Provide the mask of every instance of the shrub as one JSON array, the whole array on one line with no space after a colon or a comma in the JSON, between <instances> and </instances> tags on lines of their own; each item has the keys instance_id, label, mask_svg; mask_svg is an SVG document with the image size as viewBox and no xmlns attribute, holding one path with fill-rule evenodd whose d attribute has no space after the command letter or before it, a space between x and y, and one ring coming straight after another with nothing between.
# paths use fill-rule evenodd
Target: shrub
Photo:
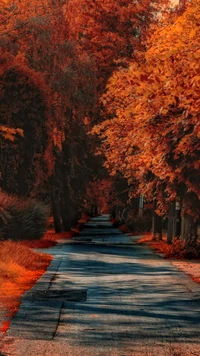
<instances>
[{"instance_id":1,"label":"shrub","mask_svg":"<svg viewBox=\"0 0 200 356\"><path fill-rule=\"evenodd\" d=\"M149 214L145 214L141 217L137 215L131 217L130 215L129 218L126 223L126 224L131 231L138 232L148 232L151 230L152 226L152 216Z\"/></svg>"},{"instance_id":2,"label":"shrub","mask_svg":"<svg viewBox=\"0 0 200 356\"><path fill-rule=\"evenodd\" d=\"M41 202L36 201L32 199L21 199L15 196L9 196L8 194L0 192L0 235L1 239L23 240L26 239L39 239L43 235L46 230L47 222L49 215L49 207Z\"/></svg>"},{"instance_id":3,"label":"shrub","mask_svg":"<svg viewBox=\"0 0 200 356\"><path fill-rule=\"evenodd\" d=\"M177 238L174 238L172 244L170 253L166 254L167 257L180 258L195 259L199 259L200 257L200 243L197 242L196 245L191 245L185 240L181 240Z\"/></svg>"}]
</instances>

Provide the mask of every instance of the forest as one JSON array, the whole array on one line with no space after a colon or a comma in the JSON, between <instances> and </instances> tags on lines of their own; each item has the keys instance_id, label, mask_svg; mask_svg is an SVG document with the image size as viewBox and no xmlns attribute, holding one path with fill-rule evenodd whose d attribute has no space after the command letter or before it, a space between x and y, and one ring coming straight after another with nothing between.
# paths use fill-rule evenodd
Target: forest
<instances>
[{"instance_id":1,"label":"forest","mask_svg":"<svg viewBox=\"0 0 200 356\"><path fill-rule=\"evenodd\" d=\"M117 225L125 224L132 230L137 232L152 231L154 238L162 239L162 228L166 231L168 245L178 236L191 245L197 246L200 221L200 38L200 0L183 1L151 0L136 1L128 0L95 0L0 0L0 95L1 99L0 128L0 238L18 240L40 238L44 232L47 219L53 214L55 232L69 232L83 216L105 212L110 214Z\"/></svg>"}]
</instances>

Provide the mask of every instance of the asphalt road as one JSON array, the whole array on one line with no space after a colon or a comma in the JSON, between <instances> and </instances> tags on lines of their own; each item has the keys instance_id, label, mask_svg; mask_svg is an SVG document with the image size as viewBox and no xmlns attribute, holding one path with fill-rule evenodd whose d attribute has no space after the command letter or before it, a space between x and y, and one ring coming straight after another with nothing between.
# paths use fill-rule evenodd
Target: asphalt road
<instances>
[{"instance_id":1,"label":"asphalt road","mask_svg":"<svg viewBox=\"0 0 200 356\"><path fill-rule=\"evenodd\" d=\"M19 312L14 318L5 341L3 355L24 356L61 356L65 355L74 356L154 356L200 356L200 287L189 279L184 273L177 270L170 262L155 254L147 248L133 243L137 238L128 237L113 227L108 220L108 216L104 215L89 222L78 237L69 243L61 243L53 248L44 251L54 255L54 260L48 270L33 288L25 294Z\"/></svg>"}]
</instances>

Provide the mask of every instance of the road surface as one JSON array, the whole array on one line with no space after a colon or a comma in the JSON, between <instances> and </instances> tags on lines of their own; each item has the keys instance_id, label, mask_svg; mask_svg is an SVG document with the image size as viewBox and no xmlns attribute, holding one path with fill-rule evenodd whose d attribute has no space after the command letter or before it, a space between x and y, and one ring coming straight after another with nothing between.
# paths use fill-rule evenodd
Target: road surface
<instances>
[{"instance_id":1,"label":"road surface","mask_svg":"<svg viewBox=\"0 0 200 356\"><path fill-rule=\"evenodd\" d=\"M25 294L19 311L13 320L5 341L3 355L24 356L152 356L200 356L200 287L189 279L184 273L179 271L167 261L144 246L140 246L135 243L136 238L122 234L119 230L112 227L106 214L90 221L84 228L80 235L70 243L63 243L44 251L54 255L54 259L48 270L33 288Z\"/></svg>"}]
</instances>

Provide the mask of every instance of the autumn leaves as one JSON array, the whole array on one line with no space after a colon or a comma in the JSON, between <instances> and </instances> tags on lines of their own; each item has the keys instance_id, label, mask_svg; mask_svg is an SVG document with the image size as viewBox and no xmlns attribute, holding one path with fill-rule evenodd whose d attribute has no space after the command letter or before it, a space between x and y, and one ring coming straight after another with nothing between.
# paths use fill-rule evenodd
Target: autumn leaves
<instances>
[{"instance_id":1,"label":"autumn leaves","mask_svg":"<svg viewBox=\"0 0 200 356\"><path fill-rule=\"evenodd\" d=\"M119 68L111 77L108 83L106 92L102 97L105 113L113 116L112 120L107 120L94 128L93 132L98 133L102 140L102 145L106 158L106 165L113 175L119 172L128 179L130 186L137 177L138 184L137 193L142 195L151 200L156 198L159 203L158 211L162 213L167 212L169 202L178 199L185 202L185 210L197 217L199 214L200 182L200 120L199 113L200 103L199 99L200 89L199 63L200 55L200 0L195 0L190 2L183 13L175 13L161 19L160 23L152 28L151 35L145 42L146 50L141 56L141 61L130 60L128 68Z\"/></svg>"},{"instance_id":2,"label":"autumn leaves","mask_svg":"<svg viewBox=\"0 0 200 356\"><path fill-rule=\"evenodd\" d=\"M68 19L63 10L64 2L47 0L38 1L16 0L2 1L2 11L3 17L0 17L0 53L2 66L0 68L1 85L0 89L1 103L1 117L0 138L2 142L1 149L1 168L0 166L2 189L22 196L30 195L51 201L52 192L55 184L58 191L55 196L63 215L69 214L70 206L79 206L87 181L86 177L88 172L86 168L89 152L86 140L86 126L84 122L95 105L96 99L96 90L95 71L93 61L89 56L78 48L77 43L69 38ZM16 139L12 145L6 138L13 140L15 131L24 133L23 139L16 135ZM69 186L66 193L62 193L65 185ZM74 188L76 178L79 182L79 186Z\"/></svg>"},{"instance_id":3,"label":"autumn leaves","mask_svg":"<svg viewBox=\"0 0 200 356\"><path fill-rule=\"evenodd\" d=\"M73 0L54 2L50 0L31 2L27 8L27 1L10 1L3 4L4 18L0 23L3 65L0 70L0 75L4 78L3 88L9 87L9 71L13 69L22 76L18 84L11 84L21 91L23 99L18 106L11 104L12 110L8 116L3 115L4 124L24 129L26 110L34 134L43 135L40 152L32 153L28 160L38 160L37 171L41 170L40 177L45 181L44 175L50 176L60 190L56 196L63 196L65 181L69 186L66 195L73 195L74 205L77 209L75 189L78 176L81 183L81 191L85 189L85 184L81 179L81 170L85 172L84 182L91 173L91 148L96 142L86 137L86 131L90 130L93 122L97 123L93 130L102 140L102 147L97 149L106 156L106 165L111 175L118 177L118 173L129 181L130 191L144 195L148 200L156 199L160 213L167 212L168 204L176 199L184 201L184 210L198 217L200 192L199 183L200 164L199 153L200 146L199 113L199 92L200 84L199 67L200 47L199 24L200 0L189 1L182 7L170 11L166 1L148 0L138 2L118 0L114 1ZM32 108L25 92L26 78L29 78L29 84L40 93L37 100L35 93ZM42 125L37 121L39 106L43 106ZM63 204L63 212L67 211L68 199ZM20 106L22 101L27 104L22 111ZM44 167L43 160L47 166L45 173L41 167ZM2 89L3 100L7 103ZM82 200L84 194L79 191ZM9 105L5 104L4 112ZM84 152L79 149L84 147Z\"/></svg>"}]
</instances>

